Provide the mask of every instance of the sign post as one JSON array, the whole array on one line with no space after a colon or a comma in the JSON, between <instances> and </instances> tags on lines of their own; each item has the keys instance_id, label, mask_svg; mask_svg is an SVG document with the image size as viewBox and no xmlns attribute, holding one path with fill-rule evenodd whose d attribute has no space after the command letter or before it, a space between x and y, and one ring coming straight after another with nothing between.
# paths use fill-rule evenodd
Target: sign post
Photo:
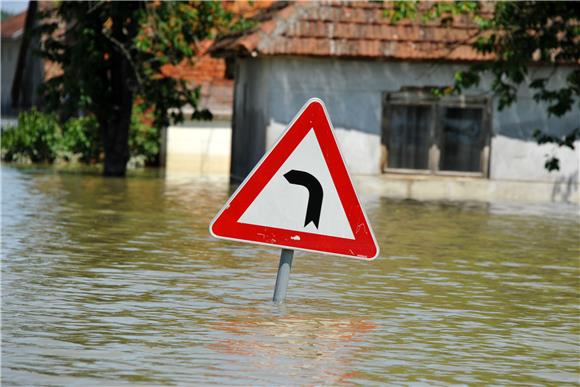
<instances>
[{"instance_id":1,"label":"sign post","mask_svg":"<svg viewBox=\"0 0 580 387\"><path fill-rule=\"evenodd\" d=\"M282 249L273 300L278 303L285 299L293 256L294 249L343 256L372 261L378 255L379 249L370 225L361 206L337 143L323 102L318 99L311 99L306 103L274 146L258 163L210 224L209 231L216 238L281 247Z\"/></svg>"},{"instance_id":2,"label":"sign post","mask_svg":"<svg viewBox=\"0 0 580 387\"><path fill-rule=\"evenodd\" d=\"M278 304L283 302L285 300L288 286L290 273L292 265L294 251L289 249L282 249L280 259L274 292L273 301Z\"/></svg>"}]
</instances>

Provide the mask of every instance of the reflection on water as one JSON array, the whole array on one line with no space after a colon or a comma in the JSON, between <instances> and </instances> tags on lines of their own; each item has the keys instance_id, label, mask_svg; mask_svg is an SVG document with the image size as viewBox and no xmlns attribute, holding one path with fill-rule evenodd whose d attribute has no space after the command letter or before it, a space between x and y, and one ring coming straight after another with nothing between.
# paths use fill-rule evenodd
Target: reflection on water
<instances>
[{"instance_id":1,"label":"reflection on water","mask_svg":"<svg viewBox=\"0 0 580 387\"><path fill-rule=\"evenodd\" d=\"M222 384L226 385L430 383L558 384L579 382L578 277L580 223L576 206L523 206L397 201L368 197L363 200L381 247L381 256L372 263L301 252L296 253L286 306L271 304L279 253L278 249L212 240L207 231L209 221L231 193L225 182L211 179L167 180L149 173L125 179L103 179L97 175L2 167L2 377L4 385L121 384Z\"/></svg>"}]
</instances>

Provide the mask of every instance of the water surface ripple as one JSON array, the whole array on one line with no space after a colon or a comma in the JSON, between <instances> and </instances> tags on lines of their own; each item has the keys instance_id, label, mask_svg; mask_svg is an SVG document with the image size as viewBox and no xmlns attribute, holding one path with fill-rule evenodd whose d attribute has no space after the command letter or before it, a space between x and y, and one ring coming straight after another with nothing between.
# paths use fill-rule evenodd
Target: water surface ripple
<instances>
[{"instance_id":1,"label":"water surface ripple","mask_svg":"<svg viewBox=\"0 0 580 387\"><path fill-rule=\"evenodd\" d=\"M212 240L207 231L208 223L232 191L225 182L209 179L174 180L145 174L123 179L105 179L96 175L38 169L2 168L2 381L4 385L201 384L243 385L456 384L548 385L577 384L580 376L578 292L580 220L574 205L525 206L480 204L426 203L363 197L381 249L381 256L372 263L308 253L296 253L286 305L276 306L270 303L279 256L278 249Z\"/></svg>"}]
</instances>

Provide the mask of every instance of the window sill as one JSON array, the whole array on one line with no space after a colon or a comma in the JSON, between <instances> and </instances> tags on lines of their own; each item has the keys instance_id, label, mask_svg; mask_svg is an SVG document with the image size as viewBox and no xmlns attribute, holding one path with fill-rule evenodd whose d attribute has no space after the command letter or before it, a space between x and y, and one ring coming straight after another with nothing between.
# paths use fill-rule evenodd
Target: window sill
<instances>
[{"instance_id":1,"label":"window sill","mask_svg":"<svg viewBox=\"0 0 580 387\"><path fill-rule=\"evenodd\" d=\"M387 168L381 175L395 175L398 177L422 177L427 178L432 177L455 178L465 178L484 179L488 178L481 172L471 172L449 171L439 171L433 172L429 170L398 169Z\"/></svg>"}]
</instances>

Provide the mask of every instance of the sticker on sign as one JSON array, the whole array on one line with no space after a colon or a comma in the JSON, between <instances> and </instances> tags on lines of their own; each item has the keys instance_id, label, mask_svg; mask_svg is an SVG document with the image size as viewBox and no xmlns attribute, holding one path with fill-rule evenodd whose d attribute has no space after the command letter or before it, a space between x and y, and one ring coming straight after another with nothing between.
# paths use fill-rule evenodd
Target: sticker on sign
<instances>
[{"instance_id":1,"label":"sticker on sign","mask_svg":"<svg viewBox=\"0 0 580 387\"><path fill-rule=\"evenodd\" d=\"M360 203L333 133L333 129L323 102L318 99L311 99L304 106L274 146L259 162L217 215L210 225L210 233L218 238L345 256L368 260L374 259L380 251L370 225Z\"/></svg>"}]
</instances>

